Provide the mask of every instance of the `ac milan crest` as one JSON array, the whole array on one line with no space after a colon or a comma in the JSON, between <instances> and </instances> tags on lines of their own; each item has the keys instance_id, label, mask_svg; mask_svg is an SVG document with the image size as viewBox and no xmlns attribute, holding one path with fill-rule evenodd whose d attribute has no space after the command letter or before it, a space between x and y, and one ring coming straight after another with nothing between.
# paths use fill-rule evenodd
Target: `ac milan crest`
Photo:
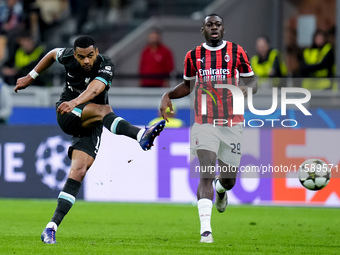
<instances>
[{"instance_id":1,"label":"ac milan crest","mask_svg":"<svg viewBox=\"0 0 340 255\"><path fill-rule=\"evenodd\" d=\"M224 59L227 63L228 62L230 61L230 57L227 53L224 57Z\"/></svg>"}]
</instances>

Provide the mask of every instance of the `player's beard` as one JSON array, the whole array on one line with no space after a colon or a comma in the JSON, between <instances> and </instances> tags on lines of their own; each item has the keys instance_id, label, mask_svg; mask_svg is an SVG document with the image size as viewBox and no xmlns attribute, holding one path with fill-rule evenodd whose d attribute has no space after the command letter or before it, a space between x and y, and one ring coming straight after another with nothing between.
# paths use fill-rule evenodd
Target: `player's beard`
<instances>
[{"instance_id":1,"label":"player's beard","mask_svg":"<svg viewBox=\"0 0 340 255\"><path fill-rule=\"evenodd\" d=\"M88 65L83 65L82 67L84 71L88 72L92 70L94 65L95 64L91 65L90 64Z\"/></svg>"},{"instance_id":2,"label":"player's beard","mask_svg":"<svg viewBox=\"0 0 340 255\"><path fill-rule=\"evenodd\" d=\"M92 70L95 65L97 61L93 61L95 62L91 65L83 65L82 67L84 71L88 72Z\"/></svg>"}]
</instances>

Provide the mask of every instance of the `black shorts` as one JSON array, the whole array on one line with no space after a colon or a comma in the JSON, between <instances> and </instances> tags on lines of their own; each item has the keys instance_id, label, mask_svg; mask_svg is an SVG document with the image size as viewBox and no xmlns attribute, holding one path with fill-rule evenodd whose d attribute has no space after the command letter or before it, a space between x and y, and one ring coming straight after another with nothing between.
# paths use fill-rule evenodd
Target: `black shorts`
<instances>
[{"instance_id":1,"label":"black shorts","mask_svg":"<svg viewBox=\"0 0 340 255\"><path fill-rule=\"evenodd\" d=\"M81 116L82 111L87 104L90 103L86 103L77 106L69 113L65 114L61 114L57 113L57 121L62 130L67 134L72 135L72 139L71 140L72 144L69 149L68 154L71 160L72 154L74 149L82 151L95 158L97 154L100 144L103 125L99 123L96 127L92 128L86 128L82 127Z\"/></svg>"}]
</instances>

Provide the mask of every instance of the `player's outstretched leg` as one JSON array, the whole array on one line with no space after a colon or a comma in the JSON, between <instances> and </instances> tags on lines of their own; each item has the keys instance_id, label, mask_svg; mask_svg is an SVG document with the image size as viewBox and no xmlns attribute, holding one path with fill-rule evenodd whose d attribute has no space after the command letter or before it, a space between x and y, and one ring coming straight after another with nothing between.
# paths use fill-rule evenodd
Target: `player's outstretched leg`
<instances>
[{"instance_id":1,"label":"player's outstretched leg","mask_svg":"<svg viewBox=\"0 0 340 255\"><path fill-rule=\"evenodd\" d=\"M150 127L146 128L139 142L139 143L143 150L149 150L153 145L154 140L163 130L165 126L165 120L161 120Z\"/></svg>"},{"instance_id":2,"label":"player's outstretched leg","mask_svg":"<svg viewBox=\"0 0 340 255\"><path fill-rule=\"evenodd\" d=\"M56 236L55 236L57 229L57 225L55 223L51 222L49 223L48 223L46 227L43 232L42 231L41 238L42 242L49 244L55 244L56 242Z\"/></svg>"},{"instance_id":3,"label":"player's outstretched leg","mask_svg":"<svg viewBox=\"0 0 340 255\"><path fill-rule=\"evenodd\" d=\"M215 205L217 209L220 213L224 212L227 206L228 202L228 198L226 190L220 183L219 178L219 176L216 176L214 181L215 183L216 196L215 201Z\"/></svg>"},{"instance_id":4,"label":"player's outstretched leg","mask_svg":"<svg viewBox=\"0 0 340 255\"><path fill-rule=\"evenodd\" d=\"M150 127L146 127L145 129L141 129L133 125L127 121L120 117L118 117L115 113L111 112L104 116L103 121L103 125L110 131L115 134L120 135L124 135L137 140L144 151L145 150L149 150L153 145L154 140L165 127L165 120L161 120Z\"/></svg>"}]
</instances>

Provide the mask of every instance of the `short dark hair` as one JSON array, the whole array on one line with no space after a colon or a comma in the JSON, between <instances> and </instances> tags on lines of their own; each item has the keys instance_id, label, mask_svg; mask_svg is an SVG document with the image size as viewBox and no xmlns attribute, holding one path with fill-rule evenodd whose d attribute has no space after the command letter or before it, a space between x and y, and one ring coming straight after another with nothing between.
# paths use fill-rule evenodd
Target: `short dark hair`
<instances>
[{"instance_id":1,"label":"short dark hair","mask_svg":"<svg viewBox=\"0 0 340 255\"><path fill-rule=\"evenodd\" d=\"M203 21L204 22L207 17L215 16L219 17L222 21L223 23L223 19L219 14L213 13L206 15Z\"/></svg>"},{"instance_id":2,"label":"short dark hair","mask_svg":"<svg viewBox=\"0 0 340 255\"><path fill-rule=\"evenodd\" d=\"M96 48L95 43L95 41L93 37L87 35L83 35L79 37L74 41L74 49L75 51L76 47L83 48L87 48L91 46L94 46L92 47Z\"/></svg>"}]
</instances>

